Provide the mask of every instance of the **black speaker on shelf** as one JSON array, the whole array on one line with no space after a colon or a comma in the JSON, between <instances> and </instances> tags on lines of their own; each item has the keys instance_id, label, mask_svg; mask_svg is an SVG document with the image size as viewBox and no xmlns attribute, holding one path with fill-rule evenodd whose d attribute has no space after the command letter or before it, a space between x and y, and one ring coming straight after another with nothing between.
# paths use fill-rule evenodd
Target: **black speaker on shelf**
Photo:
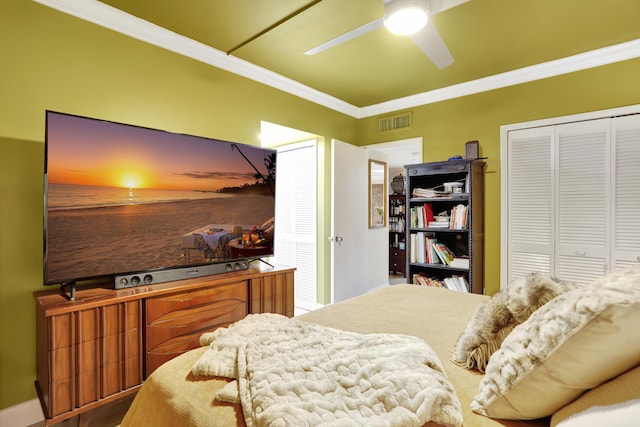
<instances>
[{"instance_id":1,"label":"black speaker on shelf","mask_svg":"<svg viewBox=\"0 0 640 427\"><path fill-rule=\"evenodd\" d=\"M115 275L115 289L121 289L167 282L172 281L223 273L246 270L249 268L250 261L245 259L241 259L221 263L172 269L158 270L120 275Z\"/></svg>"}]
</instances>

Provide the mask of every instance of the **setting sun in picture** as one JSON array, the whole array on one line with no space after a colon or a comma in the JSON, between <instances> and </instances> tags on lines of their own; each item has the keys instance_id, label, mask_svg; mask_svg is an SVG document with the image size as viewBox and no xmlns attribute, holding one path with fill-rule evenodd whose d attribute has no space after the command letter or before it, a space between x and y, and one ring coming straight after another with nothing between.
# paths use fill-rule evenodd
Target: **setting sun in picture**
<instances>
[{"instance_id":1,"label":"setting sun in picture","mask_svg":"<svg viewBox=\"0 0 640 427\"><path fill-rule=\"evenodd\" d=\"M129 172L122 175L120 179L120 186L125 188L134 189L144 187L142 180L139 174L133 172Z\"/></svg>"}]
</instances>

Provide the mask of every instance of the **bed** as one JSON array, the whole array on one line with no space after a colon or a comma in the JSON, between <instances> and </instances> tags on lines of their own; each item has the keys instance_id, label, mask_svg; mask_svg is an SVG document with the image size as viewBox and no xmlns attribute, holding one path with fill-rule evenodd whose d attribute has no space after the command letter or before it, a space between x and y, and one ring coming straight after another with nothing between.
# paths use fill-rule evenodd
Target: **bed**
<instances>
[{"instance_id":1,"label":"bed","mask_svg":"<svg viewBox=\"0 0 640 427\"><path fill-rule=\"evenodd\" d=\"M378 289L357 297L296 317L297 322L359 334L389 334L418 337L431 347L439 359L459 401L464 426L554 426L589 408L631 402L627 409L640 416L640 341L633 328L640 323L640 266L606 281L597 281L586 290L563 289L563 295L555 295L531 313L529 319L522 319L493 351L489 363L480 370L462 366L459 359L453 364L463 336L472 332L470 328L472 319L500 298L413 285L396 285ZM226 403L216 399L216 394L230 385L230 379L222 377L195 376L191 370L211 347L204 346L187 352L164 364L150 375L137 395L122 422L122 426L233 426L256 425L255 420L246 422L242 406L236 403ZM485 405L487 396L495 392L496 369L505 371L503 363L492 367L493 362L515 357L510 352L523 342L534 342L546 334L538 329L532 330L531 323L539 322L553 326L559 316L549 316L568 304L573 304L572 312L589 312L574 325L567 325L566 341L573 346L567 349L555 339L556 350L543 365L560 362L553 358L564 351L574 357L568 364L560 364L561 370L577 370L581 389L568 392L559 386L564 402L549 409L545 393L553 395L558 385L547 379L540 389L538 373L527 372L524 380L516 380L514 386L516 397L527 402L542 402L548 415L527 420L508 420L494 415L515 410ZM608 337L601 347L592 348L593 336L583 337L582 330L597 325L595 335ZM531 377L538 379L532 389L517 389ZM508 390L497 401L501 406L506 401L510 406ZM581 310L582 305L594 302L605 306ZM535 406L525 417L535 416L541 409ZM601 314L606 317L601 324L596 322ZM617 348L613 356L607 353L612 348ZM425 421L425 426L442 425ZM606 365L603 370L590 364ZM608 363L598 363L605 355ZM357 425L343 422L332 425ZM585 358L574 358L578 354L585 354ZM613 324L615 328L611 331L605 329ZM526 413L530 409L515 408ZM522 359L518 366L526 366ZM478 411L478 404L486 406ZM478 398L480 390L485 394Z\"/></svg>"}]
</instances>

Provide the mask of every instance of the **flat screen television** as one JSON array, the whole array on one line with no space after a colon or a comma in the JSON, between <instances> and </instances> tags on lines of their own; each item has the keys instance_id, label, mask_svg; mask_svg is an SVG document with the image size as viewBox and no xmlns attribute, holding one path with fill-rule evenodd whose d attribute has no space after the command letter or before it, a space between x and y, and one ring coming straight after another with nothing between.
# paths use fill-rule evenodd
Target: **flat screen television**
<instances>
[{"instance_id":1,"label":"flat screen television","mask_svg":"<svg viewBox=\"0 0 640 427\"><path fill-rule=\"evenodd\" d=\"M227 271L240 260L250 261L273 255L276 176L276 150L209 138L193 136L51 111L46 111L44 222L44 281L46 285L75 283L86 280L147 272L156 272L226 264Z\"/></svg>"}]
</instances>

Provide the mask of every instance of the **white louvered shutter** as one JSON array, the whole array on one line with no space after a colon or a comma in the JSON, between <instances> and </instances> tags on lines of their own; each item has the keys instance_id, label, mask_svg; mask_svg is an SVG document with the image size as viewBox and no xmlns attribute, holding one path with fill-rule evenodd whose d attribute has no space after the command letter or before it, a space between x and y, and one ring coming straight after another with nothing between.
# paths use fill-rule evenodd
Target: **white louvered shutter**
<instances>
[{"instance_id":1,"label":"white louvered shutter","mask_svg":"<svg viewBox=\"0 0 640 427\"><path fill-rule=\"evenodd\" d=\"M317 309L317 213L317 179L316 142L313 140L308 142L289 145L278 148L277 173L275 252L274 263L295 267L295 307L307 310Z\"/></svg>"},{"instance_id":2,"label":"white louvered shutter","mask_svg":"<svg viewBox=\"0 0 640 427\"><path fill-rule=\"evenodd\" d=\"M555 130L556 134L557 170L557 189L556 193L557 219L556 239L557 243L556 276L560 279L569 280L585 284L606 273L608 266L608 256L610 245L609 225L611 221L608 209L612 202L609 192L610 163L610 119L604 119L557 126Z\"/></svg>"},{"instance_id":3,"label":"white louvered shutter","mask_svg":"<svg viewBox=\"0 0 640 427\"><path fill-rule=\"evenodd\" d=\"M553 128L539 128L513 131L508 134L509 152L509 176L508 183L509 217L508 238L509 249L508 284L530 272L551 273L553 255L553 180L552 157Z\"/></svg>"},{"instance_id":4,"label":"white louvered shutter","mask_svg":"<svg viewBox=\"0 0 640 427\"><path fill-rule=\"evenodd\" d=\"M640 115L622 117L612 119L612 137L615 156L615 169L614 182L610 191L615 194L615 203L613 227L612 233L615 237L614 249L612 256L612 263L615 268L623 268L634 262L640 262Z\"/></svg>"}]
</instances>

